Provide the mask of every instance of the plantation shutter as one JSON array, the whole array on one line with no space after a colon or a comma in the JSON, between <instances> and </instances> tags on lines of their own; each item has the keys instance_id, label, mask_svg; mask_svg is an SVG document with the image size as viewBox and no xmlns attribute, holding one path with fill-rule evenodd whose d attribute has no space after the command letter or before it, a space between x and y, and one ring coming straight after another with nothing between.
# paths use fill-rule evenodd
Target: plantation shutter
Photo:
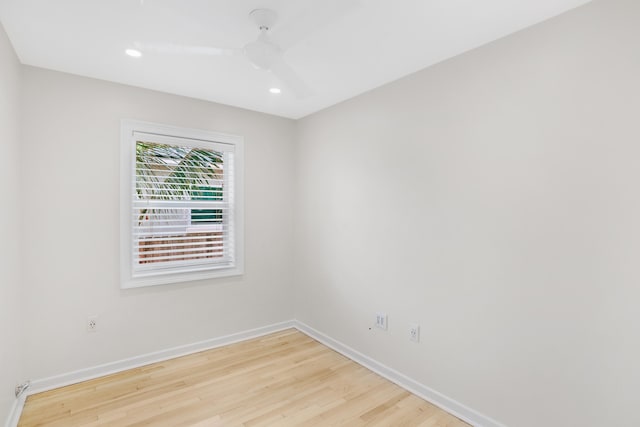
<instances>
[{"instance_id":1,"label":"plantation shutter","mask_svg":"<svg viewBox=\"0 0 640 427\"><path fill-rule=\"evenodd\" d=\"M135 150L131 198L131 277L142 277L217 269L234 266L234 163L235 145L138 132L134 132Z\"/></svg>"}]
</instances>

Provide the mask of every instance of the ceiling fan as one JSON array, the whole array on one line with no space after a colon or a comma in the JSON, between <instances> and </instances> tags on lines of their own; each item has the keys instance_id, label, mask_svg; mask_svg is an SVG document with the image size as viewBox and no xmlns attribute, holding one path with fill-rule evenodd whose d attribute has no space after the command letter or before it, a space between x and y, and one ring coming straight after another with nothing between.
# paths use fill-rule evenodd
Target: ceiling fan
<instances>
[{"instance_id":1,"label":"ceiling fan","mask_svg":"<svg viewBox=\"0 0 640 427\"><path fill-rule=\"evenodd\" d=\"M223 56L243 56L256 68L269 71L275 75L299 99L307 98L313 95L313 91L287 62L284 57L285 50L303 39L309 32L327 23L338 15L345 13L348 9L357 4L358 0L325 0L321 2L315 2L316 8L306 8L307 13L287 28L280 32L274 37L273 28L277 21L278 14L272 9L255 9L250 12L249 16L257 26L259 33L257 39L246 44L241 48L223 48L207 46L192 46L167 43L135 43L136 47L142 51L164 54L177 54ZM317 5L322 5L319 10Z\"/></svg>"}]
</instances>

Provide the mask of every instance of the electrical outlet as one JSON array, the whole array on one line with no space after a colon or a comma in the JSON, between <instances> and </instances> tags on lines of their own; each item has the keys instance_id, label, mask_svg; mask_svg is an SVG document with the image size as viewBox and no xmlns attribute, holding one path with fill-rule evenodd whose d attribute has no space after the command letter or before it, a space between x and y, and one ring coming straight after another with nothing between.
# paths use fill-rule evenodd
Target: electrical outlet
<instances>
[{"instance_id":1,"label":"electrical outlet","mask_svg":"<svg viewBox=\"0 0 640 427\"><path fill-rule=\"evenodd\" d=\"M376 318L375 325L376 327L385 330L389 329L388 328L388 320L387 315L388 314L379 312L377 313L376 314Z\"/></svg>"},{"instance_id":2,"label":"electrical outlet","mask_svg":"<svg viewBox=\"0 0 640 427\"><path fill-rule=\"evenodd\" d=\"M410 324L409 327L409 337L410 341L417 342L421 341L420 340L420 326L417 324Z\"/></svg>"},{"instance_id":3,"label":"electrical outlet","mask_svg":"<svg viewBox=\"0 0 640 427\"><path fill-rule=\"evenodd\" d=\"M15 387L15 396L16 398L23 394L30 386L30 382L29 380L24 383L20 384Z\"/></svg>"},{"instance_id":4,"label":"electrical outlet","mask_svg":"<svg viewBox=\"0 0 640 427\"><path fill-rule=\"evenodd\" d=\"M87 331L90 332L96 332L97 330L97 316L89 316L87 319Z\"/></svg>"}]
</instances>

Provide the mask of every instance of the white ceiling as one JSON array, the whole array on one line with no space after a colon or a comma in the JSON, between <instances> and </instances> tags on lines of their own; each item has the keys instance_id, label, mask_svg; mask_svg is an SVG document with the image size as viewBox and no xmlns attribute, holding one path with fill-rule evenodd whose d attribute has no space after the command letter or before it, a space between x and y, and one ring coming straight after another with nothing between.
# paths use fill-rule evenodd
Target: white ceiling
<instances>
[{"instance_id":1,"label":"white ceiling","mask_svg":"<svg viewBox=\"0 0 640 427\"><path fill-rule=\"evenodd\" d=\"M0 18L22 63L231 105L292 118L299 118L544 20L590 1L586 0L54 0L0 0ZM258 32L247 13L256 8L272 8L280 15L272 31L284 39L300 25L304 37L284 52L287 62L314 91L314 95L299 100L269 72L256 69L242 56L199 56L156 54L147 52L138 60L126 56L123 51L137 42L162 42L189 45L225 47L240 47L256 39ZM269 94L268 88L279 86L283 92L278 95ZM327 5L337 6L338 13L331 14Z\"/></svg>"}]
</instances>

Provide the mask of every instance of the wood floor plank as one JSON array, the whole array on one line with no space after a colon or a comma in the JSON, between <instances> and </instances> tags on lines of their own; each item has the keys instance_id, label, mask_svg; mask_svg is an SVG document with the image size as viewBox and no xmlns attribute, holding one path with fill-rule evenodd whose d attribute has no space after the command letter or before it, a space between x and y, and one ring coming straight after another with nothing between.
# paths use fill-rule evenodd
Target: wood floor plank
<instances>
[{"instance_id":1,"label":"wood floor plank","mask_svg":"<svg viewBox=\"0 0 640 427\"><path fill-rule=\"evenodd\" d=\"M265 426L392 426L470 427L467 424L297 331L292 329L227 346L137 368L92 380L29 396L20 419L19 427L30 427L165 426L215 427L224 426L260 427Z\"/></svg>"}]
</instances>

